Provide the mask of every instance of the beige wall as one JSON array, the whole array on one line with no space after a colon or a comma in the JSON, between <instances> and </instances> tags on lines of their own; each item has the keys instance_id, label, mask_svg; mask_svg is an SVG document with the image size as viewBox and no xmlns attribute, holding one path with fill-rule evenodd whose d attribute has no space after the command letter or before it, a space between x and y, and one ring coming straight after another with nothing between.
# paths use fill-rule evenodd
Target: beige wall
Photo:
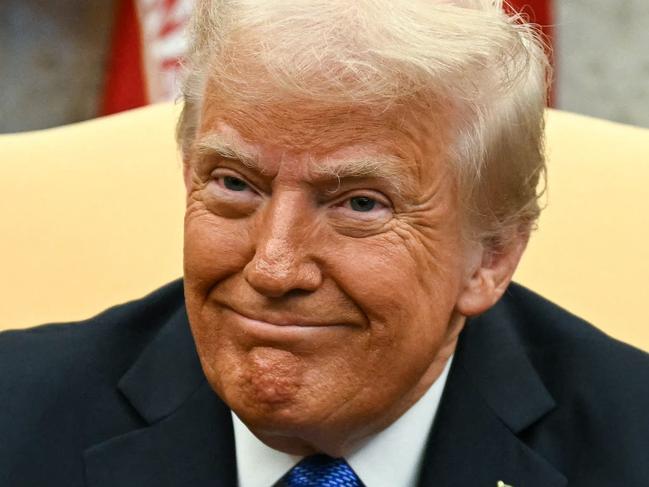
<instances>
[{"instance_id":1,"label":"beige wall","mask_svg":"<svg viewBox=\"0 0 649 487\"><path fill-rule=\"evenodd\" d=\"M621 122L649 127L649 0L555 0L556 5L558 54L558 104L559 108Z\"/></svg>"},{"instance_id":2,"label":"beige wall","mask_svg":"<svg viewBox=\"0 0 649 487\"><path fill-rule=\"evenodd\" d=\"M0 0L0 133L50 127L94 117L97 112L98 102L103 85L107 53L114 16L115 0Z\"/></svg>"}]
</instances>

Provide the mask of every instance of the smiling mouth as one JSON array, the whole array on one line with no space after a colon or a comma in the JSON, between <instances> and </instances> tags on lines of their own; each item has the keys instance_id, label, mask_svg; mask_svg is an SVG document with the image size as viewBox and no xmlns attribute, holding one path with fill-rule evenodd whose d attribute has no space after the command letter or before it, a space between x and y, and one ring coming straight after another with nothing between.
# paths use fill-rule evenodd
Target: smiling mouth
<instances>
[{"instance_id":1,"label":"smiling mouth","mask_svg":"<svg viewBox=\"0 0 649 487\"><path fill-rule=\"evenodd\" d=\"M216 300L218 304L230 312L247 320L256 322L271 326L286 328L294 327L305 328L320 328L334 326L340 326L345 323L341 321L330 320L332 318L322 318L314 317L315 313L296 313L275 311L251 312L247 310L244 311L241 307L224 302L221 300Z\"/></svg>"},{"instance_id":2,"label":"smiling mouth","mask_svg":"<svg viewBox=\"0 0 649 487\"><path fill-rule=\"evenodd\" d=\"M333 333L338 333L340 329L348 329L352 326L344 323L326 322L320 322L312 320L303 319L293 316L277 316L260 318L258 317L252 317L242 313L229 306L223 305L224 309L234 318L238 327L247 334L255 336L259 338L275 341L279 340L282 341L310 337L314 335L325 335Z\"/></svg>"},{"instance_id":3,"label":"smiling mouth","mask_svg":"<svg viewBox=\"0 0 649 487\"><path fill-rule=\"evenodd\" d=\"M264 324L269 326L282 327L318 328L322 327L341 326L341 323L310 318L294 315L287 313L279 313L263 315L258 315L255 313L244 312L234 307L224 303L219 303L225 308L231 312L242 317L244 319Z\"/></svg>"}]
</instances>

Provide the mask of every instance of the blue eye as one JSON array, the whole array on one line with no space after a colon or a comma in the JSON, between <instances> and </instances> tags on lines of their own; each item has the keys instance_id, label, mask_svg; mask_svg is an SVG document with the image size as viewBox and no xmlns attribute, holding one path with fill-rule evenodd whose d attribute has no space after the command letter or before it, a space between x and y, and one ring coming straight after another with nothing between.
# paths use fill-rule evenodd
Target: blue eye
<instances>
[{"instance_id":1,"label":"blue eye","mask_svg":"<svg viewBox=\"0 0 649 487\"><path fill-rule=\"evenodd\" d=\"M231 176L223 176L223 186L227 189L233 191L244 191L248 188L248 184L242 180L238 178Z\"/></svg>"},{"instance_id":2,"label":"blue eye","mask_svg":"<svg viewBox=\"0 0 649 487\"><path fill-rule=\"evenodd\" d=\"M350 206L354 211L363 212L368 212L375 208L376 204L376 201L367 197L359 196L350 198L349 202Z\"/></svg>"}]
</instances>

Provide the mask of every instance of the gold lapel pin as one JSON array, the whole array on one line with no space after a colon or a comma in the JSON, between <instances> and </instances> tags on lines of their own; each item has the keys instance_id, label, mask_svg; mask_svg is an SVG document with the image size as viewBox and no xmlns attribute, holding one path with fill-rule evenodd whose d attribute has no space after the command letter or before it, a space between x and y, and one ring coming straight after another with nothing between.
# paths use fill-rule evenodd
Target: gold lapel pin
<instances>
[{"instance_id":1,"label":"gold lapel pin","mask_svg":"<svg viewBox=\"0 0 649 487\"><path fill-rule=\"evenodd\" d=\"M499 480L497 483L497 487L514 487L504 483L503 481Z\"/></svg>"}]
</instances>

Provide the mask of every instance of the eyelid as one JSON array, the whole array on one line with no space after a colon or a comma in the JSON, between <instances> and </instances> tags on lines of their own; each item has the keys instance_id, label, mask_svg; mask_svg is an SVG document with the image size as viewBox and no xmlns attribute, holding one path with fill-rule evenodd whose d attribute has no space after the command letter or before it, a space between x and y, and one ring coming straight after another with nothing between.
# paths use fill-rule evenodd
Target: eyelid
<instances>
[{"instance_id":1,"label":"eyelid","mask_svg":"<svg viewBox=\"0 0 649 487\"><path fill-rule=\"evenodd\" d=\"M246 177L242 175L237 171L227 167L220 167L213 169L210 173L210 177L216 177L231 176L239 178L245 181L247 181Z\"/></svg>"},{"instance_id":2,"label":"eyelid","mask_svg":"<svg viewBox=\"0 0 649 487\"><path fill-rule=\"evenodd\" d=\"M210 178L214 180L228 176L233 177L239 179L249 186L251 191L257 194L261 194L262 193L255 184L251 183L249 179L245 176L241 175L241 173L229 168L220 167L213 170L210 174Z\"/></svg>"},{"instance_id":3,"label":"eyelid","mask_svg":"<svg viewBox=\"0 0 649 487\"><path fill-rule=\"evenodd\" d=\"M332 202L332 207L356 197L363 197L368 198L374 200L386 208L391 210L393 209L393 205L390 199L380 192L375 190L361 189L357 189L355 190L351 190L338 197Z\"/></svg>"}]
</instances>

